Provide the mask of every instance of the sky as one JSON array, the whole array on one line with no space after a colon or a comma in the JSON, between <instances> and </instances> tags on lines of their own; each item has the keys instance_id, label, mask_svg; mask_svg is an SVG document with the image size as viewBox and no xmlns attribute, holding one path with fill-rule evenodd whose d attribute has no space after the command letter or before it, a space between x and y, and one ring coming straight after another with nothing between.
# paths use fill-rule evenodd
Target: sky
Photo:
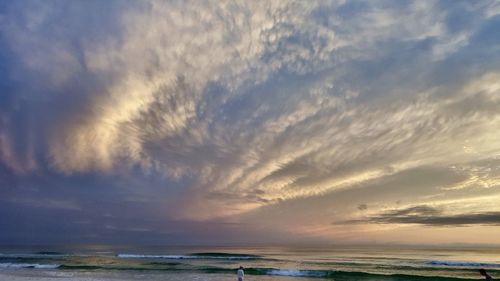
<instances>
[{"instance_id":1,"label":"sky","mask_svg":"<svg viewBox=\"0 0 500 281\"><path fill-rule=\"evenodd\" d=\"M191 1L9 0L0 3L0 245L44 244L241 244L264 243L391 243L414 244L473 243L500 244L500 35L500 2L496 1Z\"/></svg>"}]
</instances>

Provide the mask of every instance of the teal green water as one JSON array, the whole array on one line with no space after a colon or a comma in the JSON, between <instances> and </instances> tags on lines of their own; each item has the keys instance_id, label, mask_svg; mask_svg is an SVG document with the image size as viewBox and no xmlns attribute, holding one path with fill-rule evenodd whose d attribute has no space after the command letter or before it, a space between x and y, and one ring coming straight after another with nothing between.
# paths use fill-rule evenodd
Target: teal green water
<instances>
[{"instance_id":1,"label":"teal green water","mask_svg":"<svg viewBox=\"0 0 500 281\"><path fill-rule=\"evenodd\" d=\"M358 280L376 281L417 280L447 280L480 279L478 268L485 268L493 277L500 276L500 248L456 248L406 247L385 246L367 247L338 246L334 247L133 247L112 247L96 246L81 248L74 247L16 248L5 248L0 251L0 271L9 272L17 270L31 270L35 273L54 272L64 273L73 272L84 273L89 276L110 273L126 276L144 275L161 276L161 280L177 280L179 276L193 280L233 280L238 267L243 266L248 280L335 280L339 281Z\"/></svg>"}]
</instances>

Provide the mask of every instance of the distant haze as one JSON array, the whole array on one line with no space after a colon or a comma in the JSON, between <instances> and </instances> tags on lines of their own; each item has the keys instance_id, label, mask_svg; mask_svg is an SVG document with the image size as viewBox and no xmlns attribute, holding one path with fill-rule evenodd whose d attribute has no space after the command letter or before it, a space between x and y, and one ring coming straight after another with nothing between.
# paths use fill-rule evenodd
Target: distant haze
<instances>
[{"instance_id":1,"label":"distant haze","mask_svg":"<svg viewBox=\"0 0 500 281\"><path fill-rule=\"evenodd\" d=\"M500 1L125 1L7 0L0 3L0 244L201 244L302 243L403 243L416 244L479 243L500 244Z\"/></svg>"}]
</instances>

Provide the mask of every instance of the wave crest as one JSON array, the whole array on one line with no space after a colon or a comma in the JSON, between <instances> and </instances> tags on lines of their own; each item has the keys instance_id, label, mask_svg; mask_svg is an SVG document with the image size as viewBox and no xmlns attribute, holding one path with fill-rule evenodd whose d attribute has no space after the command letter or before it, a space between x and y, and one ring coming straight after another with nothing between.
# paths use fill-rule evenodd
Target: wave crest
<instances>
[{"instance_id":1,"label":"wave crest","mask_svg":"<svg viewBox=\"0 0 500 281\"><path fill-rule=\"evenodd\" d=\"M27 263L0 263L0 268L3 269L18 269L22 268L47 269L55 269L60 267L62 265L56 264L47 264Z\"/></svg>"},{"instance_id":2,"label":"wave crest","mask_svg":"<svg viewBox=\"0 0 500 281\"><path fill-rule=\"evenodd\" d=\"M186 255L156 255L134 254L128 254L117 254L117 257L122 258L148 259L209 259L232 260L251 260L260 259L260 256L252 255L235 254L223 253L198 253Z\"/></svg>"},{"instance_id":3,"label":"wave crest","mask_svg":"<svg viewBox=\"0 0 500 281\"><path fill-rule=\"evenodd\" d=\"M433 265L447 266L462 267L500 267L500 263L487 263L477 262L457 261L452 261L436 260L432 260L434 261L430 261L426 262L426 264Z\"/></svg>"}]
</instances>

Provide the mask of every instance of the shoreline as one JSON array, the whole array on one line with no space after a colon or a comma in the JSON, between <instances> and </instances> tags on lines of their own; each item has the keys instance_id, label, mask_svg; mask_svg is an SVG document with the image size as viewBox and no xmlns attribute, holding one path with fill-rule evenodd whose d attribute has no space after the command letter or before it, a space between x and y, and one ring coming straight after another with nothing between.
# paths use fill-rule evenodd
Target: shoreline
<instances>
[{"instance_id":1,"label":"shoreline","mask_svg":"<svg viewBox=\"0 0 500 281\"><path fill-rule=\"evenodd\" d=\"M99 272L71 271L43 270L23 269L4 269L0 271L0 281L89 281L139 281L137 280L159 281L232 281L236 280L236 274L216 274L212 273L208 274L184 273L155 273L151 272L145 273L129 271L125 272ZM296 278L283 276L259 276L257 277L248 277L248 280L271 281L284 281L297 280ZM315 278L301 277L299 280L304 281L325 280L320 278Z\"/></svg>"}]
</instances>

